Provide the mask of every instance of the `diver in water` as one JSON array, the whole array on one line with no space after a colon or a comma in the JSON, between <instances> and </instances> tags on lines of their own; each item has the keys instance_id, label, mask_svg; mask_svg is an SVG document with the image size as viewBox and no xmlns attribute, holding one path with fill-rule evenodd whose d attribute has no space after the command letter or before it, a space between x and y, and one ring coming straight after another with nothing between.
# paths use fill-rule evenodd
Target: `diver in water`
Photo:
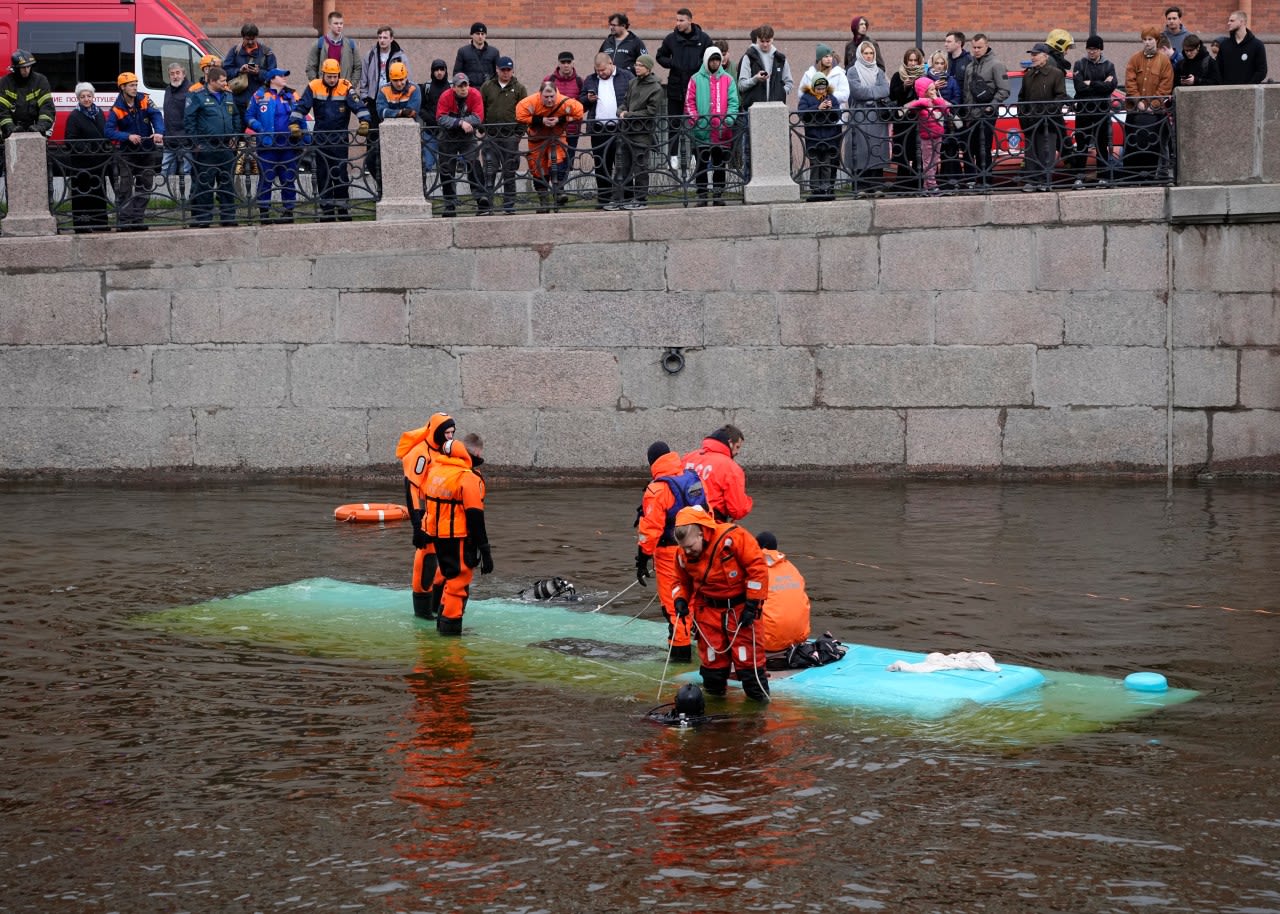
<instances>
[{"instance_id":1,"label":"diver in water","mask_svg":"<svg viewBox=\"0 0 1280 914\"><path fill-rule=\"evenodd\" d=\"M526 602L581 602L583 598L577 594L575 586L570 582L560 577L536 580L530 587L522 590L518 594L518 598Z\"/></svg>"},{"instance_id":2,"label":"diver in water","mask_svg":"<svg viewBox=\"0 0 1280 914\"><path fill-rule=\"evenodd\" d=\"M705 699L701 688L693 683L685 683L677 692L674 703L664 704L647 712L646 719L665 726L681 728L691 728L718 721L730 719L732 715L706 715L705 710Z\"/></svg>"}]
</instances>

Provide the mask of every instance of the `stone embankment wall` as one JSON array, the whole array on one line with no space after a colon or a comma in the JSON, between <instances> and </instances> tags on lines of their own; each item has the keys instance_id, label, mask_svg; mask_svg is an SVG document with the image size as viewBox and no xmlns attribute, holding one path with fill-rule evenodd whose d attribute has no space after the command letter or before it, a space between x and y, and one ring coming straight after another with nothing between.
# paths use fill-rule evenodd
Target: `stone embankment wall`
<instances>
[{"instance_id":1,"label":"stone embankment wall","mask_svg":"<svg viewBox=\"0 0 1280 914\"><path fill-rule=\"evenodd\" d=\"M490 463L540 474L561 470L636 470L653 438L686 448L727 420L746 430L745 465L893 471L1174 468L1183 471L1280 468L1280 223L1265 221L1186 224L1170 220L1178 190L1140 189L926 199L772 204L724 208L160 232L140 235L7 238L0 242L1 469L8 475L52 468L383 468L392 460L397 435L442 408L487 438ZM684 370L669 375L660 362L671 346L682 350Z\"/></svg>"}]
</instances>

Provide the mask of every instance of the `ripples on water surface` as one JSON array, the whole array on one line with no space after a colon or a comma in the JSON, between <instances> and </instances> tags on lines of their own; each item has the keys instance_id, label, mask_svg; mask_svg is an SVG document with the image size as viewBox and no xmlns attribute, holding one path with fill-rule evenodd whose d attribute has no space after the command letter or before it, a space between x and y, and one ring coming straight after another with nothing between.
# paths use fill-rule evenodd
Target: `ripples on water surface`
<instances>
[{"instance_id":1,"label":"ripples on water surface","mask_svg":"<svg viewBox=\"0 0 1280 914\"><path fill-rule=\"evenodd\" d=\"M396 484L382 492L316 485L168 488L3 489L0 705L0 911L795 911L1280 911L1280 803L1276 660L1280 602L1280 487L1241 483L1195 486L903 482L829 487L756 486L752 530L773 529L809 580L816 632L828 627L846 640L925 650L990 649L998 660L1115 677L1145 667L1205 693L1200 699L1108 730L1041 747L995 748L907 726L817 716L782 702L718 728L679 733L640 722L655 696L649 684L627 699L469 669L465 640L445 651L424 631L419 663L320 657L278 646L196 640L128 624L139 613L318 576L405 587L410 556L405 527L335 525L329 512L340 501L398 499ZM587 590L615 592L630 582L636 489L492 490L489 519L498 573L477 583L476 596L510 596L536 578L559 573ZM609 609L636 614L653 593L634 588Z\"/></svg>"}]
</instances>

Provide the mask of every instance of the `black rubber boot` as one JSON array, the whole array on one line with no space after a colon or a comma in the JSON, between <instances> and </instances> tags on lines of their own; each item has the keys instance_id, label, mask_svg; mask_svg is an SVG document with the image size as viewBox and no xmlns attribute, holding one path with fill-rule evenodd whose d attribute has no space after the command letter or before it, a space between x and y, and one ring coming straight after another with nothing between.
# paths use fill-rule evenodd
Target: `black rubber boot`
<instances>
[{"instance_id":1,"label":"black rubber boot","mask_svg":"<svg viewBox=\"0 0 1280 914\"><path fill-rule=\"evenodd\" d=\"M767 702L769 698L768 674L766 669L762 667L757 669L746 669L739 671L739 676L745 695L750 699L760 702Z\"/></svg>"},{"instance_id":2,"label":"black rubber boot","mask_svg":"<svg viewBox=\"0 0 1280 914\"><path fill-rule=\"evenodd\" d=\"M462 618L452 619L441 616L436 617L437 632L442 635L449 636L461 636L462 632Z\"/></svg>"},{"instance_id":3,"label":"black rubber boot","mask_svg":"<svg viewBox=\"0 0 1280 914\"><path fill-rule=\"evenodd\" d=\"M670 661L676 663L687 663L692 662L692 645L684 645L682 646L672 646L670 649Z\"/></svg>"},{"instance_id":4,"label":"black rubber boot","mask_svg":"<svg viewBox=\"0 0 1280 914\"><path fill-rule=\"evenodd\" d=\"M725 697L729 675L729 668L719 669L712 669L702 666L699 671L702 679L704 692L719 697Z\"/></svg>"},{"instance_id":5,"label":"black rubber boot","mask_svg":"<svg viewBox=\"0 0 1280 914\"><path fill-rule=\"evenodd\" d=\"M427 593L413 592L413 605L414 615L418 618L428 620L432 620L436 619L435 604L431 593Z\"/></svg>"}]
</instances>

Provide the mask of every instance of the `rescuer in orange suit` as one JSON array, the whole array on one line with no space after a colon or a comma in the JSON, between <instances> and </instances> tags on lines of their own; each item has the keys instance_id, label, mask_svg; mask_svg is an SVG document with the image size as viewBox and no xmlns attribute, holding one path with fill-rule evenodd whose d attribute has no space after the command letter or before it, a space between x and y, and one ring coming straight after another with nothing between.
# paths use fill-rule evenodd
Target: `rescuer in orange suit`
<instances>
[{"instance_id":1,"label":"rescuer in orange suit","mask_svg":"<svg viewBox=\"0 0 1280 914\"><path fill-rule=\"evenodd\" d=\"M737 672L745 694L755 701L767 701L769 692L765 651L755 627L767 595L769 571L763 552L752 534L736 524L717 522L705 508L687 507L677 513L674 534L681 551L677 558L676 581L672 591L673 605L678 619L692 614L694 627L697 633L701 675L704 689L714 695L725 695L731 668Z\"/></svg>"},{"instance_id":2,"label":"rescuer in orange suit","mask_svg":"<svg viewBox=\"0 0 1280 914\"><path fill-rule=\"evenodd\" d=\"M810 633L810 601L806 593L804 578L791 561L777 549L777 537L769 531L763 531L756 536L769 569L768 595L764 605L761 619L757 626L759 639L768 653L784 652L793 645L806 641Z\"/></svg>"},{"instance_id":3,"label":"rescuer in orange suit","mask_svg":"<svg viewBox=\"0 0 1280 914\"><path fill-rule=\"evenodd\" d=\"M686 467L694 469L702 479L709 509L718 521L741 521L751 510L754 502L745 490L745 474L735 459L744 441L743 432L734 425L726 424L704 439L699 449L690 452L684 459Z\"/></svg>"},{"instance_id":4,"label":"rescuer in orange suit","mask_svg":"<svg viewBox=\"0 0 1280 914\"><path fill-rule=\"evenodd\" d=\"M396 450L396 456L401 460L404 471L406 504L410 515L413 545L415 549L412 576L412 594L415 617L431 620L435 620L443 587L438 592L433 586L437 565L435 548L423 525L425 509L424 490L434 457L439 452L445 441L452 440L456 429L455 421L445 413L439 412L432 415L425 426L401 434Z\"/></svg>"},{"instance_id":5,"label":"rescuer in orange suit","mask_svg":"<svg viewBox=\"0 0 1280 914\"><path fill-rule=\"evenodd\" d=\"M473 470L471 457L464 443L456 439L446 441L432 463L425 489L425 532L435 541L437 565L433 586L443 586L436 623L437 631L444 635L462 635L462 624L474 568L478 566L482 574L490 574L494 568L485 525L484 508L485 486L481 477Z\"/></svg>"},{"instance_id":6,"label":"rescuer in orange suit","mask_svg":"<svg viewBox=\"0 0 1280 914\"><path fill-rule=\"evenodd\" d=\"M672 452L665 442L655 441L647 451L652 480L645 489L637 522L638 544L636 559L637 581L644 587L649 571L649 561L653 562L653 573L663 612L668 622L669 658L676 663L692 661L691 633L689 617L680 619L675 616L671 593L675 580L676 555L680 552L674 537L675 517L680 509L692 505L705 506L702 483L696 472L684 467L679 454Z\"/></svg>"}]
</instances>

